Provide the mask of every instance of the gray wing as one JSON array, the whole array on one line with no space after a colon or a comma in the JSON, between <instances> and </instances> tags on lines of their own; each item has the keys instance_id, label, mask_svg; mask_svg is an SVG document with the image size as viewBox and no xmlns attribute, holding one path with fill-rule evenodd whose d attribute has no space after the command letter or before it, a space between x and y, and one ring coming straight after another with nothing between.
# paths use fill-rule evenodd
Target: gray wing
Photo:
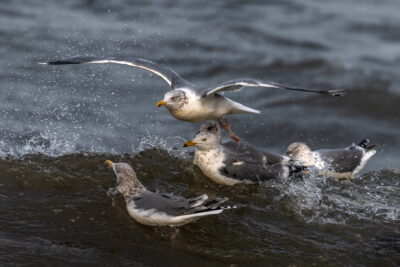
<instances>
[{"instance_id":1,"label":"gray wing","mask_svg":"<svg viewBox=\"0 0 400 267\"><path fill-rule=\"evenodd\" d=\"M225 91L236 90L240 89L244 87L258 87L273 88L290 90L315 93L326 94L333 96L343 96L346 92L343 90L329 90L325 91L321 90L311 90L303 88L286 85L270 81L262 81L250 78L240 78L242 79L237 79L224 82L220 84L215 87L203 90L201 94L203 98L221 91Z\"/></svg>"},{"instance_id":2,"label":"gray wing","mask_svg":"<svg viewBox=\"0 0 400 267\"><path fill-rule=\"evenodd\" d=\"M220 208L219 205L228 199L222 198L216 198L212 200L208 200L208 195L203 195L196 198L186 198L170 194L162 193L155 193L150 191L146 191L141 195L130 200L134 202L136 208L147 210L153 209L159 212L165 213L171 216L176 216L197 213Z\"/></svg>"},{"instance_id":3,"label":"gray wing","mask_svg":"<svg viewBox=\"0 0 400 267\"><path fill-rule=\"evenodd\" d=\"M280 163L288 158L276 154L260 150L254 147L247 143L243 142L239 143L233 142L229 142L222 145L224 149L224 151L229 152L227 160L231 163L240 160L246 161L248 163L254 163L271 164Z\"/></svg>"},{"instance_id":4,"label":"gray wing","mask_svg":"<svg viewBox=\"0 0 400 267\"><path fill-rule=\"evenodd\" d=\"M159 76L164 80L174 89L184 85L190 85L190 83L181 77L174 71L168 68L158 64L154 62L143 59L137 58L128 58L122 59L111 57L104 58L96 57L72 57L59 60L46 62L40 64L53 65L76 64L83 64L88 63L97 64L110 63L126 65L139 68L144 69L153 73Z\"/></svg>"},{"instance_id":5,"label":"gray wing","mask_svg":"<svg viewBox=\"0 0 400 267\"><path fill-rule=\"evenodd\" d=\"M280 177L287 167L281 164L287 159L285 157L271 153L265 152L245 143L240 143L230 142L223 145L225 157L224 166L220 170L221 174L222 174L233 179L242 180L249 180L255 182L260 181L264 181L275 178Z\"/></svg>"},{"instance_id":6,"label":"gray wing","mask_svg":"<svg viewBox=\"0 0 400 267\"><path fill-rule=\"evenodd\" d=\"M272 165L266 165L251 163L244 162L236 165L235 164L227 165L220 169L221 174L230 178L242 181L247 180L254 182L265 181L276 178L282 177L284 173L289 171L288 167L284 166L279 163Z\"/></svg>"},{"instance_id":7,"label":"gray wing","mask_svg":"<svg viewBox=\"0 0 400 267\"><path fill-rule=\"evenodd\" d=\"M364 150L363 149L353 145L345 149L327 149L314 151L320 155L321 159L328 163L332 169L336 172L350 172L357 168L361 162L362 158L364 154Z\"/></svg>"}]
</instances>

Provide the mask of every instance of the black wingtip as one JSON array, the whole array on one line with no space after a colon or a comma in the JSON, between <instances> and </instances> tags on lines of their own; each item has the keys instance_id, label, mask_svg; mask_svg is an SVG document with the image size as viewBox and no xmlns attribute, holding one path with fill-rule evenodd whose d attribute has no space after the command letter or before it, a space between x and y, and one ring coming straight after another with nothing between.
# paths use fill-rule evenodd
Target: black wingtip
<instances>
[{"instance_id":1,"label":"black wingtip","mask_svg":"<svg viewBox=\"0 0 400 267\"><path fill-rule=\"evenodd\" d=\"M363 140L357 145L365 149L367 148L369 141L370 143L369 139L365 139Z\"/></svg>"},{"instance_id":2,"label":"black wingtip","mask_svg":"<svg viewBox=\"0 0 400 267\"><path fill-rule=\"evenodd\" d=\"M305 92L323 94L327 94L331 96L337 96L341 97L345 95L347 93L346 91L342 89L330 90L312 90L304 88L289 86L272 82L272 84L278 88L289 90Z\"/></svg>"},{"instance_id":3,"label":"black wingtip","mask_svg":"<svg viewBox=\"0 0 400 267\"><path fill-rule=\"evenodd\" d=\"M74 64L78 64L89 63L96 60L101 60L101 58L94 57L88 56L77 56L79 57L64 58L64 59L52 61L44 62L39 63L39 64L50 65L57 65Z\"/></svg>"},{"instance_id":4,"label":"black wingtip","mask_svg":"<svg viewBox=\"0 0 400 267\"><path fill-rule=\"evenodd\" d=\"M346 95L347 92L346 91L342 89L337 89L339 90L329 90L327 91L329 95L334 96L342 97Z\"/></svg>"},{"instance_id":5,"label":"black wingtip","mask_svg":"<svg viewBox=\"0 0 400 267\"><path fill-rule=\"evenodd\" d=\"M49 65L57 65L74 64L81 64L85 62L74 60L59 60L57 61L52 61L40 63L40 64Z\"/></svg>"},{"instance_id":6,"label":"black wingtip","mask_svg":"<svg viewBox=\"0 0 400 267\"><path fill-rule=\"evenodd\" d=\"M368 145L370 141L367 139L365 139L363 140L357 145L363 148L367 151L373 150L378 147L384 146L384 144L376 144L369 146Z\"/></svg>"},{"instance_id":7,"label":"black wingtip","mask_svg":"<svg viewBox=\"0 0 400 267\"><path fill-rule=\"evenodd\" d=\"M386 145L384 144L376 144L369 146L364 149L367 151L367 152L373 150L374 150L379 147Z\"/></svg>"}]
</instances>

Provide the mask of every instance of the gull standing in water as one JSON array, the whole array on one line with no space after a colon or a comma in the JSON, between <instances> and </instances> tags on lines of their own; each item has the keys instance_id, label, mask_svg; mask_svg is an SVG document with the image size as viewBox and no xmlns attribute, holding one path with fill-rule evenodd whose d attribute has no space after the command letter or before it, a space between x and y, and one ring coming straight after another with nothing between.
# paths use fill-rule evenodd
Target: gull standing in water
<instances>
[{"instance_id":1,"label":"gull standing in water","mask_svg":"<svg viewBox=\"0 0 400 267\"><path fill-rule=\"evenodd\" d=\"M199 167L203 173L216 183L231 186L238 183L254 183L266 181L275 178L287 178L292 174L303 170L302 166L294 166L289 157L277 155L259 150L245 143L240 143L230 142L221 144L221 135L219 127L216 123L211 121L203 124L193 140L185 142L184 147L195 146L196 149L193 163Z\"/></svg>"},{"instance_id":2,"label":"gull standing in water","mask_svg":"<svg viewBox=\"0 0 400 267\"><path fill-rule=\"evenodd\" d=\"M117 163L107 160L106 165L110 166L114 171L117 177L117 191L123 195L125 199L128 212L133 219L142 224L153 226L180 226L197 220L202 217L221 213L224 209L237 208L234 206L221 206L228 198L217 198L209 200L207 195L205 194L198 197L189 199L171 194L159 193L152 192L146 189L137 178L136 174L132 167L126 163Z\"/></svg>"},{"instance_id":3,"label":"gull standing in water","mask_svg":"<svg viewBox=\"0 0 400 267\"><path fill-rule=\"evenodd\" d=\"M154 62L138 58L132 58L122 59L114 58L84 57L74 57L53 61L45 62L40 64L55 65L92 63L96 64L109 63L121 64L144 69L153 73L161 77L173 89L164 95L164 99L157 103L157 107L165 106L174 117L181 120L192 122L202 122L206 120L217 120L222 128L228 131L232 139L238 142L239 138L233 133L229 121L225 116L230 114L253 113L259 114L260 111L247 107L241 104L219 94L219 92L237 90L246 87L264 87L325 94L333 96L340 96L344 95L344 90L329 90L325 91L319 90L312 90L291 86L269 81L260 81L255 79L247 78L238 79L227 81L212 87L204 87L195 85L188 82L171 69L160 65Z\"/></svg>"},{"instance_id":4,"label":"gull standing in water","mask_svg":"<svg viewBox=\"0 0 400 267\"><path fill-rule=\"evenodd\" d=\"M314 167L318 170L327 175L339 178L353 178L365 165L376 152L375 148L381 145L376 145L368 146L369 140L365 139L357 145L353 143L352 145L342 149L324 149L312 151L305 143L299 142L294 143L289 146L286 151L286 155L299 164L301 164L307 167Z\"/></svg>"}]
</instances>

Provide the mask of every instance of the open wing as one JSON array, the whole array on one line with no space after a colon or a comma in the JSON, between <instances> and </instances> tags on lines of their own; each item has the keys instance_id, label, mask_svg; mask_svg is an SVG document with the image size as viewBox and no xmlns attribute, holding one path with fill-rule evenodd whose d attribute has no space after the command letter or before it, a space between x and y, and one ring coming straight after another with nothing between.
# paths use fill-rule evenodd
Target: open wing
<instances>
[{"instance_id":1,"label":"open wing","mask_svg":"<svg viewBox=\"0 0 400 267\"><path fill-rule=\"evenodd\" d=\"M215 87L206 89L202 93L203 98L221 91L227 91L236 90L240 89L244 87L258 87L273 88L289 90L297 91L314 93L327 94L333 96L343 96L346 92L343 90L329 90L325 91L321 90L311 90L303 88L291 86L286 85L270 81L260 81L255 79L249 78L243 78L239 79L232 80L222 83Z\"/></svg>"},{"instance_id":2,"label":"open wing","mask_svg":"<svg viewBox=\"0 0 400 267\"><path fill-rule=\"evenodd\" d=\"M83 64L87 63L98 64L109 63L120 64L139 68L144 69L153 73L159 76L164 80L174 89L180 86L190 84L186 80L179 76L177 73L170 69L154 62L138 58L121 59L110 57L106 58L92 57L72 57L59 60L40 63L40 64L51 65L79 64Z\"/></svg>"}]
</instances>

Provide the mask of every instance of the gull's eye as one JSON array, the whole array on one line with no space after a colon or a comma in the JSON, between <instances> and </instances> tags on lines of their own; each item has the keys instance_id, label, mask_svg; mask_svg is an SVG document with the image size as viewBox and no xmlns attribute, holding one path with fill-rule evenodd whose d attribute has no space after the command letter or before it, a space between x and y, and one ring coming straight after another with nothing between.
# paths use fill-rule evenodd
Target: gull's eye
<instances>
[{"instance_id":1,"label":"gull's eye","mask_svg":"<svg viewBox=\"0 0 400 267\"><path fill-rule=\"evenodd\" d=\"M175 96L171 98L171 101L176 101L178 97L176 96Z\"/></svg>"},{"instance_id":2,"label":"gull's eye","mask_svg":"<svg viewBox=\"0 0 400 267\"><path fill-rule=\"evenodd\" d=\"M208 140L205 138L204 138L200 141L204 141L203 142Z\"/></svg>"}]
</instances>

